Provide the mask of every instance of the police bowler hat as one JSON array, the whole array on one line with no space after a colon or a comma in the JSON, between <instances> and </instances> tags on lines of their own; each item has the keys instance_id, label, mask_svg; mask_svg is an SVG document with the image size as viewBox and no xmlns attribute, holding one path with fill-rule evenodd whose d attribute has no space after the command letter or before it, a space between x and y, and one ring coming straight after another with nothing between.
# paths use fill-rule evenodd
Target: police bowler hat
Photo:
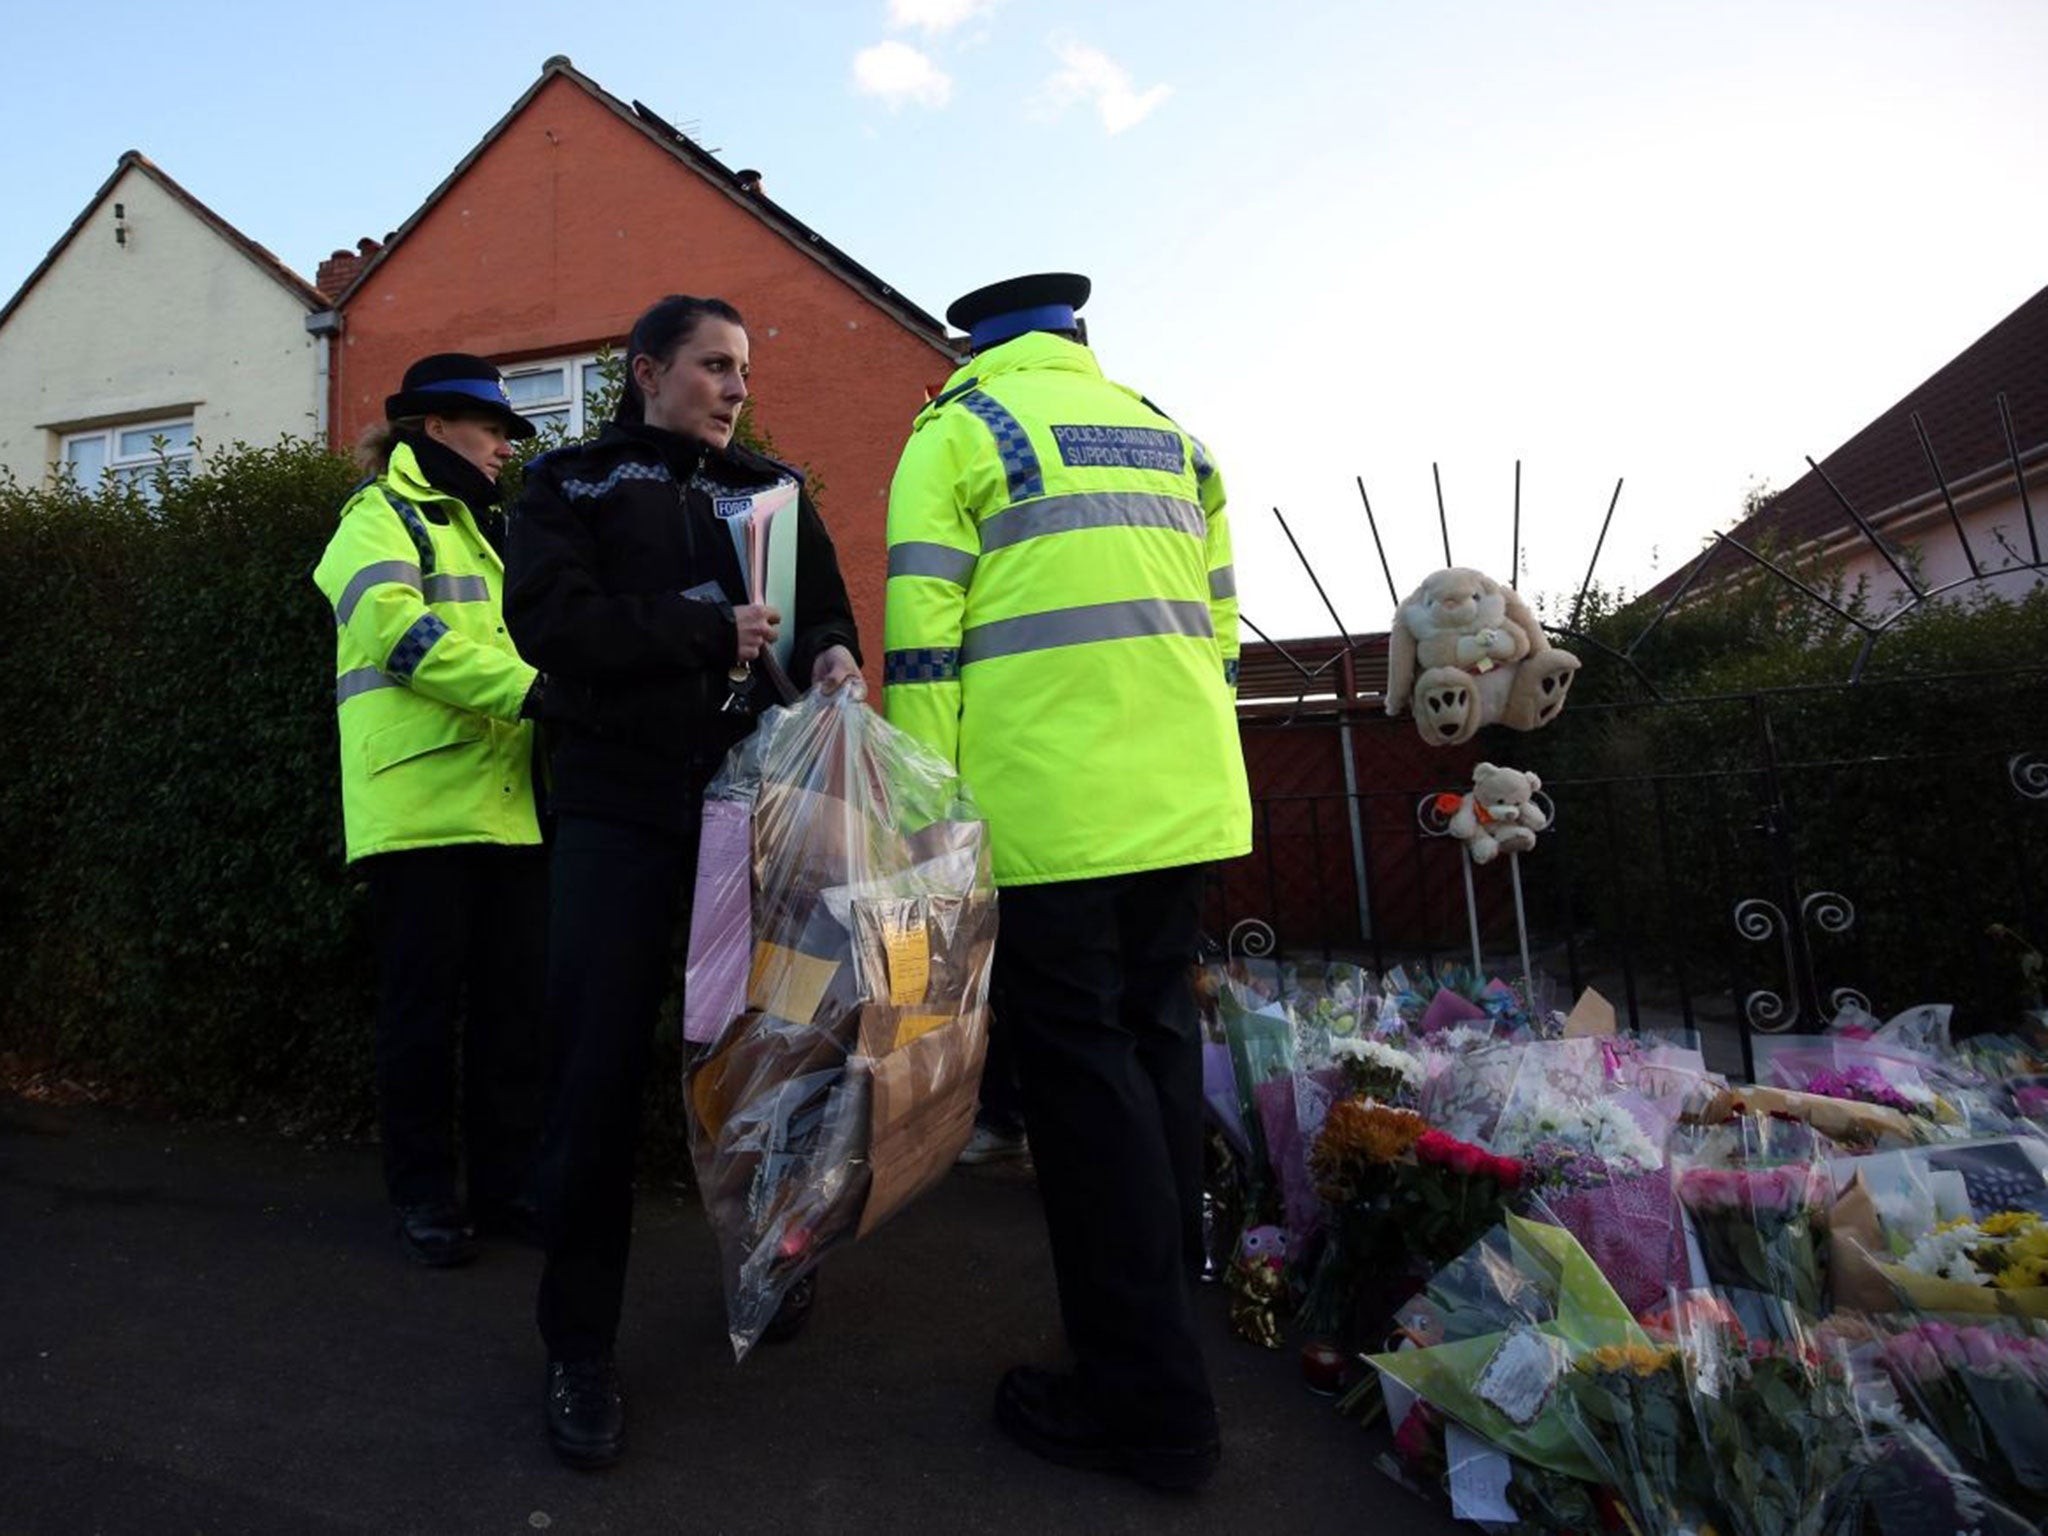
<instances>
[{"instance_id":1,"label":"police bowler hat","mask_svg":"<svg viewBox=\"0 0 2048 1536\"><path fill-rule=\"evenodd\" d=\"M399 392L388 397L385 403L386 420L429 415L482 416L501 422L510 438L525 439L535 436L538 430L532 422L514 412L499 370L485 359L470 354L448 353L424 357L407 368Z\"/></svg>"},{"instance_id":2,"label":"police bowler hat","mask_svg":"<svg viewBox=\"0 0 2048 1536\"><path fill-rule=\"evenodd\" d=\"M1070 273L1038 273L1012 278L974 290L953 302L945 312L948 323L967 332L974 348L983 349L1034 330L1068 330L1076 327L1076 313L1086 302L1093 286L1086 276Z\"/></svg>"}]
</instances>

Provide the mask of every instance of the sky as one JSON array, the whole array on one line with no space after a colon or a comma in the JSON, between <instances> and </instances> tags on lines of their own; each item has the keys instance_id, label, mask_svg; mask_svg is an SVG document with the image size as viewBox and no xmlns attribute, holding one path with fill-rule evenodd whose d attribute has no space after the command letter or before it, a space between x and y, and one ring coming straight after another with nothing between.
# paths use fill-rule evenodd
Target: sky
<instances>
[{"instance_id":1,"label":"sky","mask_svg":"<svg viewBox=\"0 0 2048 1536\"><path fill-rule=\"evenodd\" d=\"M1140 389L1206 443L1228 482L1243 614L1274 637L1333 629L1274 515L1283 512L1351 632L1385 628L1393 604L1360 505L1362 480L1404 594L1444 559L1434 480L1441 476L1452 558L1508 579L1516 462L1521 462L1522 591L1569 598L1584 579L1617 480L1623 484L1596 573L1606 586L1643 591L1737 518L1751 486L1784 487L2048 282L2048 6L2037 0L1714 0L1434 0L1430 3L1009 0L836 0L826 3L403 6L372 0L302 18L266 5L193 0L178 9L81 0L9 16L15 70L0 100L0 294L18 287L131 147L308 278L329 251L397 228L559 52L618 98L643 101L733 166L760 168L772 198L931 313L981 283L1036 269L1089 273L1091 342L1107 373Z\"/></svg>"}]
</instances>

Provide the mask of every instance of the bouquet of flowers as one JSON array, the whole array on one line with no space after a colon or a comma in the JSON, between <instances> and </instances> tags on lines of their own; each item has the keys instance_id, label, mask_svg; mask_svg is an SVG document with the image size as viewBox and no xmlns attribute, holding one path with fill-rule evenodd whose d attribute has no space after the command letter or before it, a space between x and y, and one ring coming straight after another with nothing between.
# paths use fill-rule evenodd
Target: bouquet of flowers
<instances>
[{"instance_id":1,"label":"bouquet of flowers","mask_svg":"<svg viewBox=\"0 0 2048 1536\"><path fill-rule=\"evenodd\" d=\"M1717 1285L1742 1288L1789 1301L1808 1317L1821 1316L1825 1300L1824 1237L1834 1192L1822 1139L1802 1122L1744 1115L1721 1126L1676 1128L1670 1146L1674 1191L1692 1223L1709 1281Z\"/></svg>"},{"instance_id":2,"label":"bouquet of flowers","mask_svg":"<svg viewBox=\"0 0 2048 1536\"><path fill-rule=\"evenodd\" d=\"M1414 1164L1397 1168L1397 1187L1402 1195L1410 1249L1435 1264L1449 1261L1500 1220L1523 1179L1523 1164L1432 1129L1423 1132L1413 1145Z\"/></svg>"},{"instance_id":3,"label":"bouquet of flowers","mask_svg":"<svg viewBox=\"0 0 2048 1536\"><path fill-rule=\"evenodd\" d=\"M1370 1098L1386 1103L1412 1103L1425 1075L1421 1057L1383 1040L1360 1036L1334 1037L1329 1042L1329 1057L1339 1070L1345 1087L1352 1095Z\"/></svg>"},{"instance_id":4,"label":"bouquet of flowers","mask_svg":"<svg viewBox=\"0 0 2048 1536\"><path fill-rule=\"evenodd\" d=\"M1397 1198L1399 1170L1429 1126L1416 1111L1363 1098L1345 1098L1331 1105L1309 1155L1308 1170L1326 1207L1325 1242L1300 1315L1305 1326L1353 1345L1363 1344L1420 1282L1404 1229L1408 1213Z\"/></svg>"},{"instance_id":5,"label":"bouquet of flowers","mask_svg":"<svg viewBox=\"0 0 2048 1536\"><path fill-rule=\"evenodd\" d=\"M1416 1036L1429 1036L1460 1025L1484 1023L1494 1039L1554 1038L1562 1031L1563 1015L1552 1004L1553 987L1548 977L1536 977L1534 997L1497 977L1483 978L1470 968L1453 963L1437 967L1419 965L1412 968L1396 966L1385 974L1382 984L1387 1006Z\"/></svg>"},{"instance_id":6,"label":"bouquet of flowers","mask_svg":"<svg viewBox=\"0 0 2048 1536\"><path fill-rule=\"evenodd\" d=\"M1913 1243L1896 1263L1878 1263L1877 1268L1914 1306L1969 1314L2002 1313L2048 1319L2048 1221L2031 1210L2003 1210L1981 1217L1960 1217L1940 1222Z\"/></svg>"},{"instance_id":7,"label":"bouquet of flowers","mask_svg":"<svg viewBox=\"0 0 2048 1536\"><path fill-rule=\"evenodd\" d=\"M1864 1439L1848 1362L1840 1348L1824 1348L1806 1333L1798 1315L1781 1303L1770 1303L1778 1313L1770 1338L1747 1336L1720 1307L1686 1308L1679 1321L1679 1341L1701 1445L1720 1499L1719 1528L1743 1536L1833 1536L1846 1530L1843 1499L1830 1497L1859 1464Z\"/></svg>"},{"instance_id":8,"label":"bouquet of flowers","mask_svg":"<svg viewBox=\"0 0 2048 1536\"><path fill-rule=\"evenodd\" d=\"M1668 1343L1607 1345L1582 1355L1564 1377L1561 1399L1564 1420L1605 1483L1618 1491L1640 1532L1701 1532L1716 1508L1712 1470L1702 1443L1679 1350Z\"/></svg>"},{"instance_id":9,"label":"bouquet of flowers","mask_svg":"<svg viewBox=\"0 0 2048 1536\"><path fill-rule=\"evenodd\" d=\"M1648 1345L1648 1338L1569 1232L1510 1214L1466 1254L1434 1276L1423 1296L1400 1314L1412 1346L1369 1359L1383 1377L1406 1387L1510 1455L1551 1471L1597 1483L1602 1473L1557 1410L1559 1394L1578 1357L1600 1348Z\"/></svg>"},{"instance_id":10,"label":"bouquet of flowers","mask_svg":"<svg viewBox=\"0 0 2048 1536\"><path fill-rule=\"evenodd\" d=\"M1975 1477L2036 1517L2048 1514L2048 1331L2014 1319L1991 1319L1963 1324L1927 1319L1888 1333L1882 1340L1882 1365L1901 1397Z\"/></svg>"}]
</instances>

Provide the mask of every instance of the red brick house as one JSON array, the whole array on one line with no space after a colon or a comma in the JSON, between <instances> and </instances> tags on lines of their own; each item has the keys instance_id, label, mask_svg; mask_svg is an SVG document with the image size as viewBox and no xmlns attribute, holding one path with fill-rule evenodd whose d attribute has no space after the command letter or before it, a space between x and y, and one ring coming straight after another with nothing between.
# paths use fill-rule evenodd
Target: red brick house
<instances>
[{"instance_id":1,"label":"red brick house","mask_svg":"<svg viewBox=\"0 0 2048 1536\"><path fill-rule=\"evenodd\" d=\"M1728 535L1753 550L1814 560L1823 576L1840 578L1851 590L1861 580L1876 611L1888 612L1906 591L1891 563L1866 537L1829 487L1830 480L1926 591L1967 596L1986 590L2014 598L2045 577L2040 567L2048 546L2048 288L2043 289L1829 455L1813 470L1773 497ZM1718 542L1653 588L1646 596L1660 603L1683 591L1690 597L1758 569L1739 551ZM2011 426L2010 442L1998 406L2002 394Z\"/></svg>"},{"instance_id":2,"label":"red brick house","mask_svg":"<svg viewBox=\"0 0 2048 1536\"><path fill-rule=\"evenodd\" d=\"M715 295L735 303L749 322L757 419L782 455L816 473L872 668L879 668L886 561L884 530L888 485L913 415L955 364L944 326L767 197L756 173L735 172L645 108L617 100L559 56L387 242L363 241L357 253L337 252L318 274L342 318L330 379L334 441L346 445L375 420L408 361L436 350L474 351L500 363L519 409L580 431L598 349L622 343L635 316L671 291Z\"/></svg>"}]
</instances>

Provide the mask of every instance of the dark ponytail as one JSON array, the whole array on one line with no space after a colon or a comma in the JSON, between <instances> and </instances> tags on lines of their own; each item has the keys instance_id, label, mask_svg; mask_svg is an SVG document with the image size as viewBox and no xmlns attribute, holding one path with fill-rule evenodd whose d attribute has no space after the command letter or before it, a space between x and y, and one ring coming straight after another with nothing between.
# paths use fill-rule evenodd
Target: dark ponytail
<instances>
[{"instance_id":1,"label":"dark ponytail","mask_svg":"<svg viewBox=\"0 0 2048 1536\"><path fill-rule=\"evenodd\" d=\"M744 322L738 310L722 299L671 294L654 304L634 324L626 347L624 379L613 419L626 423L645 423L644 402L634 375L633 361L640 355L650 356L659 366L668 366L678 348L692 336L701 320L708 316L744 328Z\"/></svg>"}]
</instances>

